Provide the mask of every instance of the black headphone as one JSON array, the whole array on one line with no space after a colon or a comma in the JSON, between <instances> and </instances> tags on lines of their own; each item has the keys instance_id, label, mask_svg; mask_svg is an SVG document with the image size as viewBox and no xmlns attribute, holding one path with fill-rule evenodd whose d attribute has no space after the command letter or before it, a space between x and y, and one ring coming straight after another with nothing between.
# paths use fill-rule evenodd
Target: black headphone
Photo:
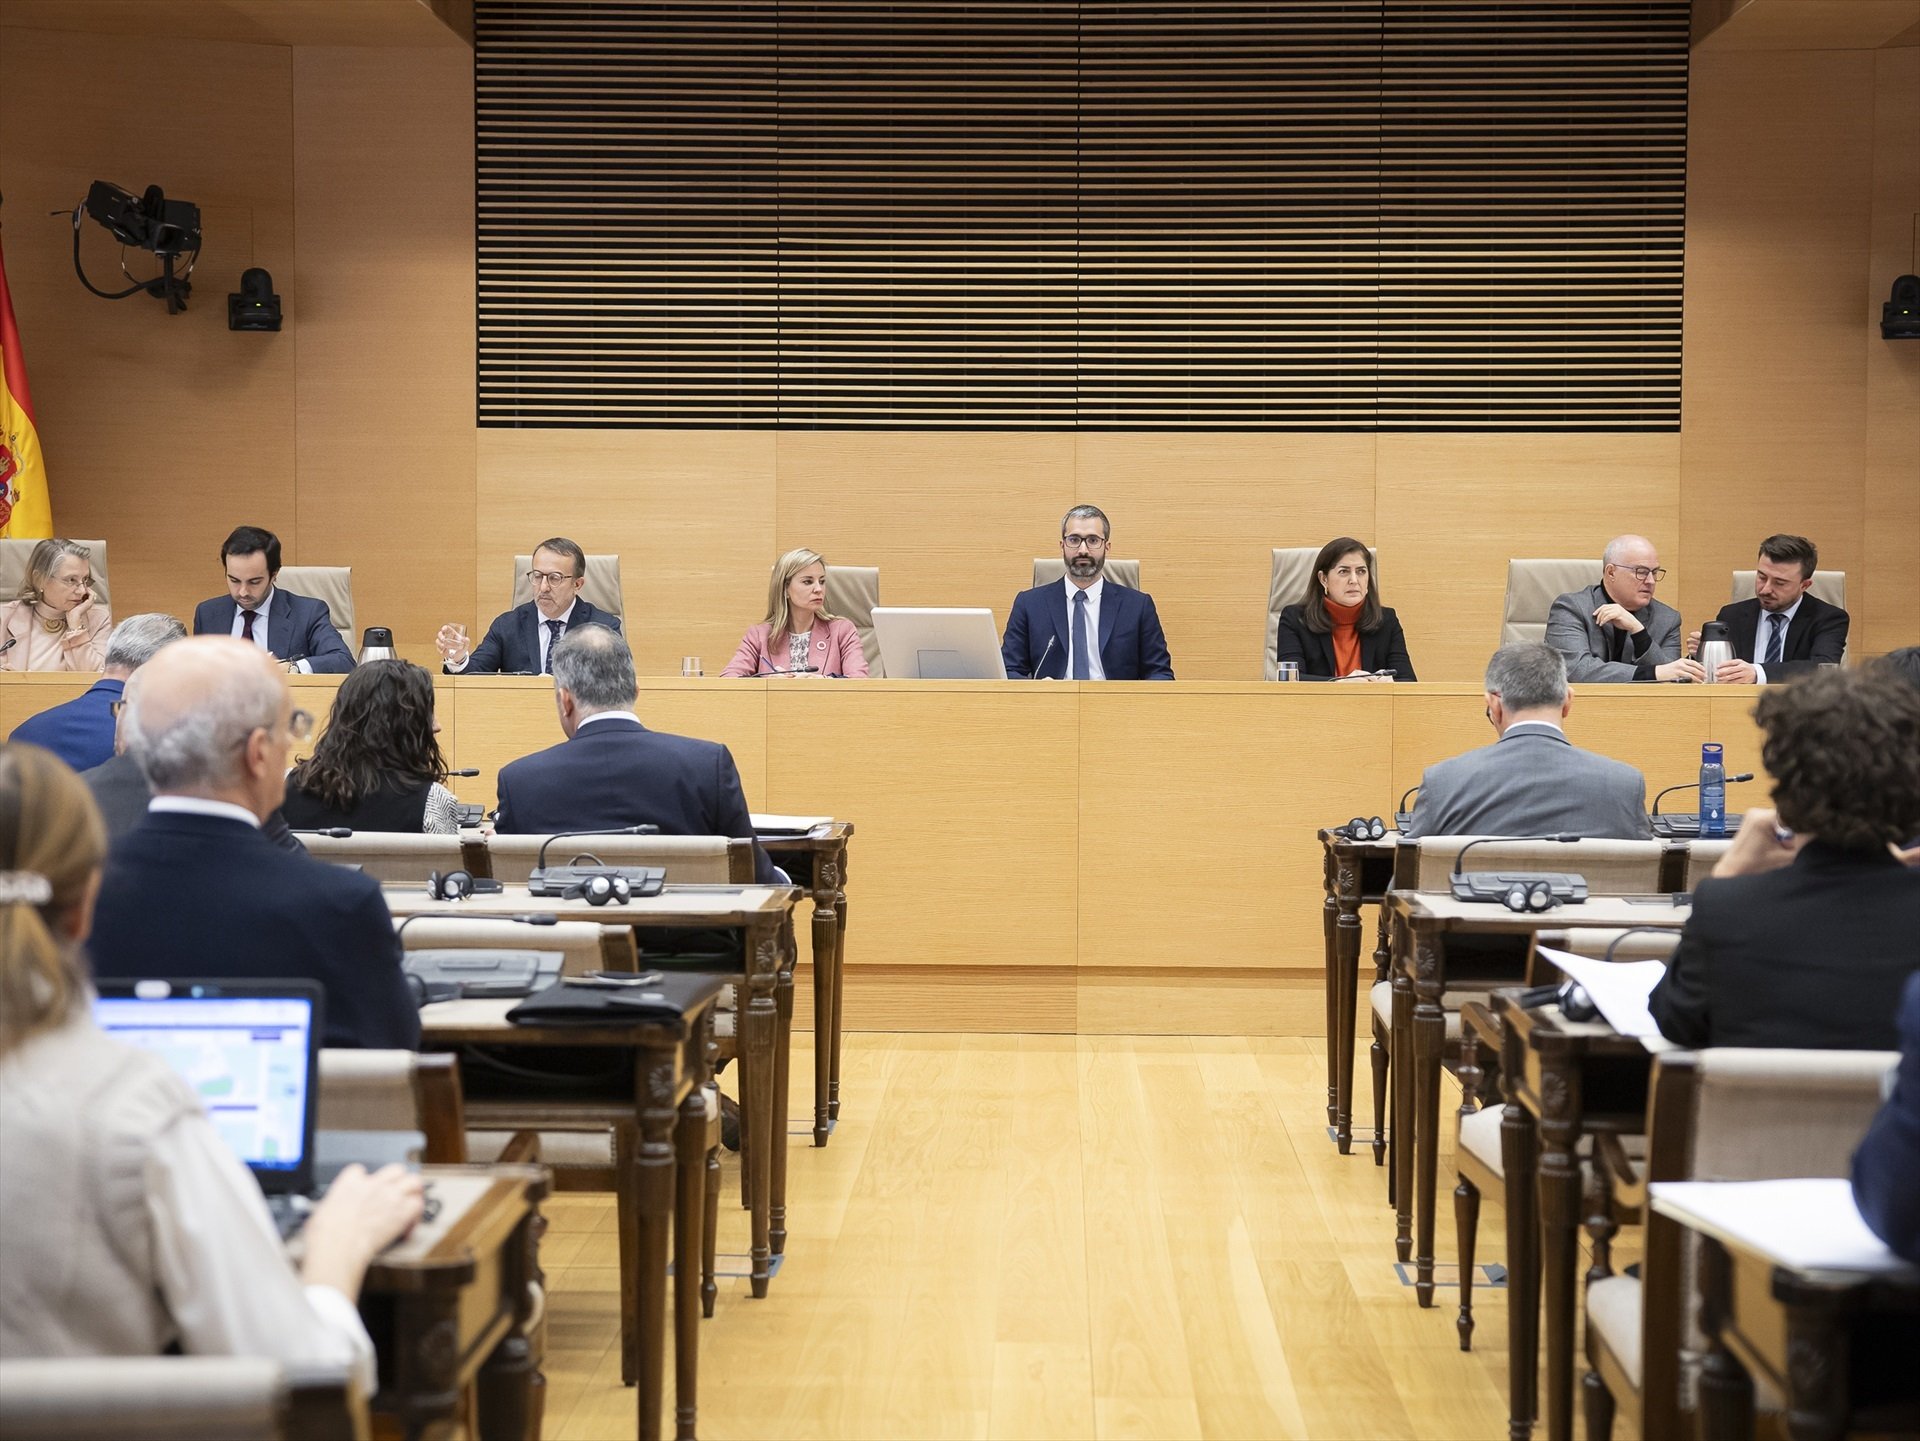
<instances>
[{"instance_id":1,"label":"black headphone","mask_svg":"<svg viewBox=\"0 0 1920 1441\"><path fill-rule=\"evenodd\" d=\"M1504 894L1502 899L1507 908L1517 913L1544 912L1554 908L1560 903L1547 881L1535 881L1531 883L1515 882Z\"/></svg>"},{"instance_id":2,"label":"black headphone","mask_svg":"<svg viewBox=\"0 0 1920 1441\"><path fill-rule=\"evenodd\" d=\"M631 886L626 876L615 873L591 875L569 885L562 893L562 898L568 899L579 898L596 907L615 903L625 905L631 899Z\"/></svg>"},{"instance_id":3,"label":"black headphone","mask_svg":"<svg viewBox=\"0 0 1920 1441\"><path fill-rule=\"evenodd\" d=\"M475 887L473 875L463 869L454 869L444 873L437 871L430 872L426 885L427 894L432 899L450 901L466 899L474 894Z\"/></svg>"},{"instance_id":4,"label":"black headphone","mask_svg":"<svg viewBox=\"0 0 1920 1441\"><path fill-rule=\"evenodd\" d=\"M1343 826L1335 827L1335 833L1353 841L1378 840L1384 838L1387 828L1382 818L1377 815L1370 818L1355 817Z\"/></svg>"}]
</instances>

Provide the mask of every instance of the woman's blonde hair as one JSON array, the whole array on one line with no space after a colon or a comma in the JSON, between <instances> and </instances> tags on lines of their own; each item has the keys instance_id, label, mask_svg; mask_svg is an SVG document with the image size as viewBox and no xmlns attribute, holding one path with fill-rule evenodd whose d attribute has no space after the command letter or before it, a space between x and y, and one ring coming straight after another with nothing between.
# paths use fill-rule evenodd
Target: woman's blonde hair
<instances>
[{"instance_id":1,"label":"woman's blonde hair","mask_svg":"<svg viewBox=\"0 0 1920 1441\"><path fill-rule=\"evenodd\" d=\"M86 970L78 945L59 936L60 917L82 902L107 850L104 828L88 787L57 757L35 745L0 744L0 1056L37 1032L63 1024L87 999Z\"/></svg>"},{"instance_id":2,"label":"woman's blonde hair","mask_svg":"<svg viewBox=\"0 0 1920 1441\"><path fill-rule=\"evenodd\" d=\"M63 558L72 557L87 562L89 569L89 588L98 599L98 595L91 573L91 551L89 547L69 540L53 538L39 541L30 554L24 577L14 599L24 601L38 600L55 568Z\"/></svg>"},{"instance_id":3,"label":"woman's blonde hair","mask_svg":"<svg viewBox=\"0 0 1920 1441\"><path fill-rule=\"evenodd\" d=\"M819 564L825 566L825 557L812 549L801 547L789 551L776 562L770 575L767 613L765 619L769 626L769 638L788 632L791 620L791 613L788 597L788 587L794 576L810 565ZM837 618L823 606L817 614L819 621L829 622Z\"/></svg>"}]
</instances>

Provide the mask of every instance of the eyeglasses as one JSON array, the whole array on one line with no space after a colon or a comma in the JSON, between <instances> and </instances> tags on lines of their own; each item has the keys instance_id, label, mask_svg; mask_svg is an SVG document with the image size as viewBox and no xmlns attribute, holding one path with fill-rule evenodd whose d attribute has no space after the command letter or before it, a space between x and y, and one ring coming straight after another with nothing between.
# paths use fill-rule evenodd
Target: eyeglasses
<instances>
[{"instance_id":1,"label":"eyeglasses","mask_svg":"<svg viewBox=\"0 0 1920 1441\"><path fill-rule=\"evenodd\" d=\"M122 715L128 703L124 698L110 702L110 712L116 720Z\"/></svg>"},{"instance_id":2,"label":"eyeglasses","mask_svg":"<svg viewBox=\"0 0 1920 1441\"><path fill-rule=\"evenodd\" d=\"M1624 571L1642 581L1651 580L1657 583L1664 580L1669 572L1663 567L1628 566L1613 564L1614 569Z\"/></svg>"},{"instance_id":3,"label":"eyeglasses","mask_svg":"<svg viewBox=\"0 0 1920 1441\"><path fill-rule=\"evenodd\" d=\"M581 579L568 573L554 572L545 572L537 570L531 570L525 574L530 584L537 587L543 583L549 586L558 586L567 581Z\"/></svg>"},{"instance_id":4,"label":"eyeglasses","mask_svg":"<svg viewBox=\"0 0 1920 1441\"><path fill-rule=\"evenodd\" d=\"M1107 540L1103 537L1069 535L1061 537L1063 548L1069 550L1083 549L1089 551L1099 550L1106 546Z\"/></svg>"},{"instance_id":5,"label":"eyeglasses","mask_svg":"<svg viewBox=\"0 0 1920 1441\"><path fill-rule=\"evenodd\" d=\"M92 588L92 580L90 576L80 576L78 577L55 577L51 583L61 585L76 591L84 591Z\"/></svg>"}]
</instances>

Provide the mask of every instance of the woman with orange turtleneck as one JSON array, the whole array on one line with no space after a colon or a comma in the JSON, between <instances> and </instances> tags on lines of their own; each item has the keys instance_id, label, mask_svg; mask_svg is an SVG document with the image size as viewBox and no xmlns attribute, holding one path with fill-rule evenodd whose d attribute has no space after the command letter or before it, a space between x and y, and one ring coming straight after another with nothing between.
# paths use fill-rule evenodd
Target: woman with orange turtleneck
<instances>
[{"instance_id":1,"label":"woman with orange turtleneck","mask_svg":"<svg viewBox=\"0 0 1920 1441\"><path fill-rule=\"evenodd\" d=\"M1298 663L1302 679L1417 680L1408 654L1403 630L1393 610L1380 606L1370 550L1359 540L1344 536L1328 543L1318 554L1303 600L1282 609L1276 640L1276 661Z\"/></svg>"}]
</instances>

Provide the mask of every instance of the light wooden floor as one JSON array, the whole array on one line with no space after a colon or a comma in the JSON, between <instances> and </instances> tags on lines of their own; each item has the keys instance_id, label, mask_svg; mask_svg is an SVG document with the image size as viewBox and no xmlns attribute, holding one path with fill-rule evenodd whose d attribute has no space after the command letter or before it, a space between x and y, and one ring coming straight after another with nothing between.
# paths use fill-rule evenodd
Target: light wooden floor
<instances>
[{"instance_id":1,"label":"light wooden floor","mask_svg":"<svg viewBox=\"0 0 1920 1441\"><path fill-rule=\"evenodd\" d=\"M1505 1436L1505 1293L1477 1287L1475 1352L1457 1350L1452 1286L1425 1312L1396 1276L1383 1179L1364 1144L1341 1158L1326 1135L1321 1043L1290 1039L854 1034L847 1038L841 1123L824 1152L792 1137L787 1258L766 1300L752 1301L743 1280L723 1281L715 1317L701 1328L701 1436L857 1438L1500 1437ZM634 1393L620 1386L612 1197L564 1196L550 1204L547 1436L564 1441L607 1441L635 1435ZM730 1157L721 1217L721 1251L744 1252L747 1226ZM1480 1260L1503 1261L1502 1211L1488 1203L1481 1214ZM1452 1260L1451 1166L1443 1158L1439 1259ZM813 1059L796 1036L796 1113ZM1370 1096L1363 1047L1355 1080L1363 1116Z\"/></svg>"}]
</instances>

